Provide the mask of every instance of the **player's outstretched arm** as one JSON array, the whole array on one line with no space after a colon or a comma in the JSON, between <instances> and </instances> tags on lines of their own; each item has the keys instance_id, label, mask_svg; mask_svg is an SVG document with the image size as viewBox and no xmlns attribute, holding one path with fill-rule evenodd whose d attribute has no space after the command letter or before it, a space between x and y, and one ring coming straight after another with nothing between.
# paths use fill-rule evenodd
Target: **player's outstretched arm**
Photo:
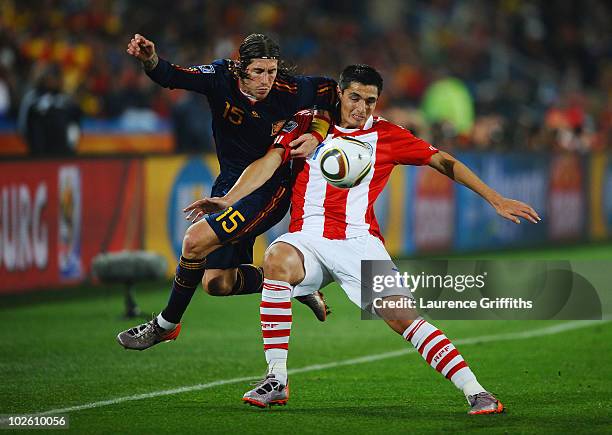
<instances>
[{"instance_id":1,"label":"player's outstretched arm","mask_svg":"<svg viewBox=\"0 0 612 435\"><path fill-rule=\"evenodd\" d=\"M486 184L472 171L464 164L449 154L441 151L432 156L429 165L443 174L477 193L493 206L499 215L518 224L521 222L519 218L523 218L533 223L536 223L541 220L536 211L529 205L520 201L504 197Z\"/></svg>"},{"instance_id":2,"label":"player's outstretched arm","mask_svg":"<svg viewBox=\"0 0 612 435\"><path fill-rule=\"evenodd\" d=\"M136 33L129 43L126 51L141 62L148 76L159 85L166 88L191 90L208 95L215 86L215 67L212 65L204 65L197 67L181 67L159 58L156 52L154 43L143 36Z\"/></svg>"},{"instance_id":3,"label":"player's outstretched arm","mask_svg":"<svg viewBox=\"0 0 612 435\"><path fill-rule=\"evenodd\" d=\"M281 165L283 162L284 149L280 148L271 148L263 157L253 162L246 168L233 186L223 198L231 205L255 191L271 178L274 173Z\"/></svg>"},{"instance_id":4,"label":"player's outstretched arm","mask_svg":"<svg viewBox=\"0 0 612 435\"><path fill-rule=\"evenodd\" d=\"M256 190L272 177L275 171L279 168L283 161L284 150L281 148L273 148L268 151L266 155L250 164L243 172L232 188L228 192L224 197L220 197L204 198L196 201L185 208L182 212L189 213L185 218L196 223L198 219L206 214L213 213L223 210Z\"/></svg>"}]
</instances>

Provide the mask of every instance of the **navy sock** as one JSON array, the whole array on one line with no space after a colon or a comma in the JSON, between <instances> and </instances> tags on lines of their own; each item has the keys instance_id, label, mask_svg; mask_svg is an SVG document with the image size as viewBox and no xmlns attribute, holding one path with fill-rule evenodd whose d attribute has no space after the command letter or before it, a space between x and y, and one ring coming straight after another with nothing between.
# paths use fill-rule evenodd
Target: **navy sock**
<instances>
[{"instance_id":1,"label":"navy sock","mask_svg":"<svg viewBox=\"0 0 612 435\"><path fill-rule=\"evenodd\" d=\"M255 266L251 264L242 264L237 267L237 281L232 291L231 295L240 295L258 293L262 293L263 279L263 268Z\"/></svg>"},{"instance_id":2,"label":"navy sock","mask_svg":"<svg viewBox=\"0 0 612 435\"><path fill-rule=\"evenodd\" d=\"M205 259L190 260L181 256L179 264L177 267L175 277L173 282L171 294L166 307L161 314L163 318L169 322L175 323L179 323L197 288L203 277L205 269Z\"/></svg>"}]
</instances>

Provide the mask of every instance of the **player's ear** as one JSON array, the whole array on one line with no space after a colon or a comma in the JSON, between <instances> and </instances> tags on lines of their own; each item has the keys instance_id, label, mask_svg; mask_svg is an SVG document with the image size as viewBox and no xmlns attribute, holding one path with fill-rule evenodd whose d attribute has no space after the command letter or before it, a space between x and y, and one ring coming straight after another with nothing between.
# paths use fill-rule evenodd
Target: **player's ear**
<instances>
[{"instance_id":1,"label":"player's ear","mask_svg":"<svg viewBox=\"0 0 612 435\"><path fill-rule=\"evenodd\" d=\"M338 99L340 99L342 95L342 91L339 85L337 85L337 91Z\"/></svg>"}]
</instances>

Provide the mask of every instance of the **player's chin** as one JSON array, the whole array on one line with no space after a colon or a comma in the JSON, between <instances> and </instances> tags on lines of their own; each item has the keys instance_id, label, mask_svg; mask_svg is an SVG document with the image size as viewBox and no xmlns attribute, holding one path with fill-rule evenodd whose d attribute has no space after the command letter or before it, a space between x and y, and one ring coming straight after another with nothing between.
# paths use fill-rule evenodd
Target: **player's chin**
<instances>
[{"instance_id":1,"label":"player's chin","mask_svg":"<svg viewBox=\"0 0 612 435\"><path fill-rule=\"evenodd\" d=\"M355 115L351 115L351 121L352 127L350 128L360 128L364 126L366 121L366 117L364 116Z\"/></svg>"}]
</instances>

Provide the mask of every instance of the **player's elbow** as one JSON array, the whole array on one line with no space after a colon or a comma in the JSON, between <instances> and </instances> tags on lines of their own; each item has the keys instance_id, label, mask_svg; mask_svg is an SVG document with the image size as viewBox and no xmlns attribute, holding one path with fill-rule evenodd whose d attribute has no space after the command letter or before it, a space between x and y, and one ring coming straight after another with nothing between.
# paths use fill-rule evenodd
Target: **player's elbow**
<instances>
[{"instance_id":1,"label":"player's elbow","mask_svg":"<svg viewBox=\"0 0 612 435\"><path fill-rule=\"evenodd\" d=\"M452 179L454 179L454 166L457 161L453 156L443 151L439 151L438 153L434 154L430 162L430 166Z\"/></svg>"}]
</instances>

